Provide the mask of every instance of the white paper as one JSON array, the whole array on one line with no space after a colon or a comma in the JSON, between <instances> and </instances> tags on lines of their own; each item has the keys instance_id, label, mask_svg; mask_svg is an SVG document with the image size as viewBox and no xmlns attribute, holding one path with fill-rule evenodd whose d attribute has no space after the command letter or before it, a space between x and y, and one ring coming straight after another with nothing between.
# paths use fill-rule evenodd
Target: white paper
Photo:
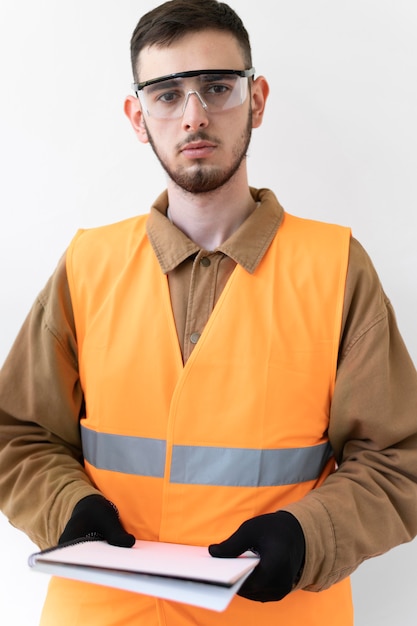
<instances>
[{"instance_id":1,"label":"white paper","mask_svg":"<svg viewBox=\"0 0 417 626\"><path fill-rule=\"evenodd\" d=\"M49 574L118 588L219 611L225 610L242 583L260 560L249 553L237 558L227 559L212 558L209 554L207 548L203 547L137 540L133 548L122 548L111 546L105 542L89 541L31 555L28 563L34 570Z\"/></svg>"}]
</instances>

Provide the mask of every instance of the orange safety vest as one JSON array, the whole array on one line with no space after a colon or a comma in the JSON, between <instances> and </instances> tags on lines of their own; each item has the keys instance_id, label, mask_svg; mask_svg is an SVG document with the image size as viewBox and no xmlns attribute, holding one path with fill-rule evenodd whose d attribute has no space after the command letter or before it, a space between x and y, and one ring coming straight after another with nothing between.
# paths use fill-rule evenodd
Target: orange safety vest
<instances>
[{"instance_id":1,"label":"orange safety vest","mask_svg":"<svg viewBox=\"0 0 417 626\"><path fill-rule=\"evenodd\" d=\"M172 312L167 277L163 275L146 234L146 215L113 225L79 232L68 249L67 270L78 339L80 376L86 403L86 417L80 422L86 471L97 488L118 506L124 527L140 539L203 545L223 540L245 520L297 500L321 484L336 467L327 436L331 397L335 381L350 236L347 228L296 218L287 213L277 235L253 275L237 265L224 289L189 360L183 365ZM59 624L142 624L160 626L273 624L330 626L336 620L340 626L353 625L350 585L347 579L320 593L296 591L279 602L260 604L236 596L223 614L132 593L52 578L42 624L49 624L46 617L59 610Z\"/></svg>"}]
</instances>

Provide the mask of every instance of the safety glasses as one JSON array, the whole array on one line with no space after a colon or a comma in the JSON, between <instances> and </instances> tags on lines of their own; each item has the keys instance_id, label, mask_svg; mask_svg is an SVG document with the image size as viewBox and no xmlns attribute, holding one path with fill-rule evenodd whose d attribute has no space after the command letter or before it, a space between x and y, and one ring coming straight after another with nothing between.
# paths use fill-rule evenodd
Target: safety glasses
<instances>
[{"instance_id":1,"label":"safety glasses","mask_svg":"<svg viewBox=\"0 0 417 626\"><path fill-rule=\"evenodd\" d=\"M218 113L241 105L246 99L248 91L248 80L255 74L255 68L244 70L197 70L175 73L139 83L134 83L132 87L140 101L142 109L150 116L159 119L172 119L181 118L185 111L189 98L193 95L198 99L202 107L209 113Z\"/></svg>"}]
</instances>

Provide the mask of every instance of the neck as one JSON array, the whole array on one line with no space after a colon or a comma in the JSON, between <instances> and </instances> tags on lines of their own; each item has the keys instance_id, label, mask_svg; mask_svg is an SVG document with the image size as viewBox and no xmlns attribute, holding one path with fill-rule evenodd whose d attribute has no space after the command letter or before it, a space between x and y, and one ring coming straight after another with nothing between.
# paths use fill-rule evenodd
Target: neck
<instances>
[{"instance_id":1,"label":"neck","mask_svg":"<svg viewBox=\"0 0 417 626\"><path fill-rule=\"evenodd\" d=\"M198 194L193 194L183 190L169 181L168 186L169 208L169 217L173 223L198 245L207 250L214 250L233 234L254 210L256 203L251 194L247 183L238 185L230 182L215 191Z\"/></svg>"}]
</instances>

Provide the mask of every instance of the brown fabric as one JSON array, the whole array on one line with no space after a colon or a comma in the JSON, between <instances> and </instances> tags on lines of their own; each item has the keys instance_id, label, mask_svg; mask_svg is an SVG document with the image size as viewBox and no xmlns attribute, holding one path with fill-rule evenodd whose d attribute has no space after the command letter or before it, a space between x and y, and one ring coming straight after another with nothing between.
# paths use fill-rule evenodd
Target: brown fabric
<instances>
[{"instance_id":1,"label":"brown fabric","mask_svg":"<svg viewBox=\"0 0 417 626\"><path fill-rule=\"evenodd\" d=\"M370 260L358 242L352 238L347 280L337 378L331 412L329 434L340 468L321 487L299 502L287 507L300 521L306 537L307 550L305 568L298 587L319 590L346 576L365 560L417 535L417 374L400 336L391 305L386 297ZM77 349L64 258L36 301L5 363L0 376L0 507L11 521L41 547L55 544L77 501L95 490L89 483L80 464L82 458L78 422L83 410L83 398L77 371ZM174 315L184 360L188 358L236 262L252 273L279 228L283 213L274 195L267 190L253 191L254 197L260 204L244 224L219 248L210 252L200 249L165 218L167 200L164 193L152 208L148 223L148 233L162 269L168 276Z\"/></svg>"},{"instance_id":2,"label":"brown fabric","mask_svg":"<svg viewBox=\"0 0 417 626\"><path fill-rule=\"evenodd\" d=\"M166 212L168 199L166 194L162 194L152 207L147 226L148 235L156 254L162 270L168 276L173 312L176 324L179 343L182 351L184 362L188 359L195 344L196 338L202 331L229 277L238 263L250 273L253 273L275 235L283 217L283 209L267 190L252 191L258 201L264 200L234 234L213 252L201 249L167 219Z\"/></svg>"}]
</instances>

